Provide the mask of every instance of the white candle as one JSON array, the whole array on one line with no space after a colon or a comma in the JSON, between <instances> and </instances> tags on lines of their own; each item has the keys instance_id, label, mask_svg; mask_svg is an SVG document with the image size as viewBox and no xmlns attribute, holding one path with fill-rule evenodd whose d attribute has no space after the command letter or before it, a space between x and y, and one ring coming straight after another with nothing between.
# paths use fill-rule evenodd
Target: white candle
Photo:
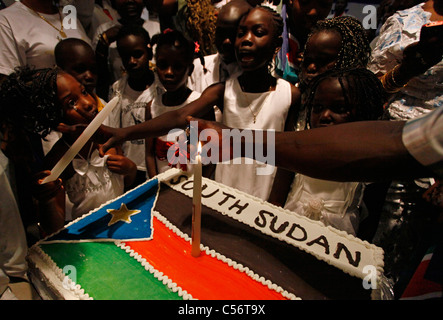
<instances>
[{"instance_id":1,"label":"white candle","mask_svg":"<svg viewBox=\"0 0 443 320\"><path fill-rule=\"evenodd\" d=\"M51 174L44 179L41 183L42 184L56 180L82 148L95 132L117 104L119 99L119 95L117 95L107 103L105 107L100 111L85 129L82 133L77 139L74 143L57 163L51 171Z\"/></svg>"},{"instance_id":2,"label":"white candle","mask_svg":"<svg viewBox=\"0 0 443 320\"><path fill-rule=\"evenodd\" d=\"M199 141L198 148L196 159L196 164L194 164L193 175L193 195L192 218L192 234L191 232L192 246L191 254L194 258L200 256L200 250L201 228L201 205L202 183L202 173L201 150L201 144Z\"/></svg>"}]
</instances>

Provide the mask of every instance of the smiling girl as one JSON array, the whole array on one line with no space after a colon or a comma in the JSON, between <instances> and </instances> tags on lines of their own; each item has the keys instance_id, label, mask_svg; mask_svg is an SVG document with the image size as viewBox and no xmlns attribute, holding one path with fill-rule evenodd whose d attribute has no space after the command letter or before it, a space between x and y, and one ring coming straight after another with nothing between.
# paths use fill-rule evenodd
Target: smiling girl
<instances>
[{"instance_id":1,"label":"smiling girl","mask_svg":"<svg viewBox=\"0 0 443 320\"><path fill-rule=\"evenodd\" d=\"M52 130L62 130L62 123L67 125L88 124L98 114L96 101L74 77L58 68L35 70L28 67L19 68L2 83L0 98L2 132L6 133L2 145L13 163L20 169L21 176L17 177L16 184L22 190L27 191L26 198L32 196L38 200L38 208L23 210L25 215L37 215L40 226L46 234L54 232L65 223L65 191L73 204L72 217L75 218L122 194L124 183L131 183L135 176L135 164L120 153L119 149L110 149L105 158L101 158L98 153L98 145L89 140L83 148L62 174L60 180L41 185L37 185L37 179L41 179L50 174L50 171L77 138L79 134L65 132L44 158L35 141L39 142L40 137L45 138Z\"/></svg>"}]
</instances>

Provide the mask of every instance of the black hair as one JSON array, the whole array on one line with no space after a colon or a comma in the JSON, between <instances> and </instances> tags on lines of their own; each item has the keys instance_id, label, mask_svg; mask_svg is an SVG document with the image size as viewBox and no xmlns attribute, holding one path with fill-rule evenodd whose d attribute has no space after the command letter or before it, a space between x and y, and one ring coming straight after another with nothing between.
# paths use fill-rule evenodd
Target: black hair
<instances>
[{"instance_id":1,"label":"black hair","mask_svg":"<svg viewBox=\"0 0 443 320\"><path fill-rule=\"evenodd\" d=\"M276 30L274 39L275 41L273 45L274 45L276 49L277 47L281 46L281 41L278 40L282 35L284 28L284 21L281 15L276 11L270 7L265 5L259 5L253 8L261 8L267 11L272 15L272 19L274 23Z\"/></svg>"},{"instance_id":2,"label":"black hair","mask_svg":"<svg viewBox=\"0 0 443 320\"><path fill-rule=\"evenodd\" d=\"M146 29L139 25L131 24L127 25L123 25L119 30L116 37L116 41L118 41L122 38L131 35L137 36L141 37L144 41L144 44L147 45L151 44L151 38L149 33Z\"/></svg>"},{"instance_id":3,"label":"black hair","mask_svg":"<svg viewBox=\"0 0 443 320\"><path fill-rule=\"evenodd\" d=\"M61 70L57 68L35 69L26 66L24 67L17 67L14 72L5 78L0 87L0 104L1 124L7 126L20 127L30 133L36 134L43 138L49 134L51 130L55 129L60 122L63 122L63 109L58 101L57 92L57 76Z\"/></svg>"},{"instance_id":4,"label":"black hair","mask_svg":"<svg viewBox=\"0 0 443 320\"><path fill-rule=\"evenodd\" d=\"M75 38L68 38L62 40L58 42L54 49L54 56L56 61L56 65L63 69L65 68L65 61L69 59L69 55L71 48L75 46L82 46L90 49L93 54L94 52L93 48L88 44L88 43L81 39ZM66 57L67 52L68 54Z\"/></svg>"},{"instance_id":5,"label":"black hair","mask_svg":"<svg viewBox=\"0 0 443 320\"><path fill-rule=\"evenodd\" d=\"M355 117L352 121L359 121L376 120L380 119L383 113L384 105L387 99L385 91L380 81L373 72L365 68L345 68L347 69L329 70L313 78L307 89L307 94L303 102L306 109L306 122L305 129L310 128L310 116L312 109L313 100L318 87L321 82L326 79L335 78L339 81L346 104L350 110L355 108L356 112Z\"/></svg>"},{"instance_id":6,"label":"black hair","mask_svg":"<svg viewBox=\"0 0 443 320\"><path fill-rule=\"evenodd\" d=\"M173 46L177 49L182 51L187 62L193 63L195 56L195 44L189 39L183 35L180 31L168 29L162 33L155 35L152 42L157 45L157 52L158 48L164 45Z\"/></svg>"},{"instance_id":7,"label":"black hair","mask_svg":"<svg viewBox=\"0 0 443 320\"><path fill-rule=\"evenodd\" d=\"M360 21L354 17L348 16L342 16L318 21L308 36L308 40L312 34L322 31L334 30L340 34L342 39L341 46L334 69L357 67L366 67L368 63L371 53L371 48L364 29Z\"/></svg>"}]
</instances>

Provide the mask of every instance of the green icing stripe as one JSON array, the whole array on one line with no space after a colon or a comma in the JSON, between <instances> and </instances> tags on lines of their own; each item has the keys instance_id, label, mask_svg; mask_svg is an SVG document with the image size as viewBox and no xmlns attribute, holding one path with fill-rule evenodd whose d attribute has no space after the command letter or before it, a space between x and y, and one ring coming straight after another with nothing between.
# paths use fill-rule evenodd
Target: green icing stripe
<instances>
[{"instance_id":1,"label":"green icing stripe","mask_svg":"<svg viewBox=\"0 0 443 320\"><path fill-rule=\"evenodd\" d=\"M74 271L67 274L70 278L78 284L93 298L97 300L179 300L183 299L157 279L149 272L137 261L113 243L105 243L84 242L80 243L64 243L44 244L40 245L43 251L47 253L62 270L67 266L75 266ZM65 270L74 269L71 267L67 267Z\"/></svg>"}]
</instances>

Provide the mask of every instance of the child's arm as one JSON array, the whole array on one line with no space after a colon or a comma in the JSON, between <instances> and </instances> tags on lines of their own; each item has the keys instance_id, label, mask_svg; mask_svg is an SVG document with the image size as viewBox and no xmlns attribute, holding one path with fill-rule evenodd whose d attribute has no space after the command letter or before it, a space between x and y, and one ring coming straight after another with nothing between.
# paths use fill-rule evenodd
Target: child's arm
<instances>
[{"instance_id":1,"label":"child's arm","mask_svg":"<svg viewBox=\"0 0 443 320\"><path fill-rule=\"evenodd\" d=\"M110 171L119 174L124 175L124 183L126 187L130 186L134 183L136 176L137 171L137 167L134 162L125 156L124 156L122 151L120 147L113 149L108 150L107 154L108 156L106 163Z\"/></svg>"},{"instance_id":2,"label":"child's arm","mask_svg":"<svg viewBox=\"0 0 443 320\"><path fill-rule=\"evenodd\" d=\"M55 232L64 226L65 220L65 203L66 195L62 184L62 180L58 179L52 182L41 184L40 183L43 179L50 174L50 170L46 170L38 173L33 178L33 197L37 200L39 212L39 223L41 228L45 235L49 235Z\"/></svg>"},{"instance_id":3,"label":"child's arm","mask_svg":"<svg viewBox=\"0 0 443 320\"><path fill-rule=\"evenodd\" d=\"M190 115L200 117L213 110L214 104L223 109L223 103L225 83L216 83L206 89L198 99L179 109L165 113L160 116L148 121L135 125L118 129L106 127L102 127L102 132L108 139L105 144L101 146L101 154L103 154L111 147L124 141L140 139L160 136L168 133L171 129L178 128L184 128L187 124L186 117Z\"/></svg>"}]
</instances>

